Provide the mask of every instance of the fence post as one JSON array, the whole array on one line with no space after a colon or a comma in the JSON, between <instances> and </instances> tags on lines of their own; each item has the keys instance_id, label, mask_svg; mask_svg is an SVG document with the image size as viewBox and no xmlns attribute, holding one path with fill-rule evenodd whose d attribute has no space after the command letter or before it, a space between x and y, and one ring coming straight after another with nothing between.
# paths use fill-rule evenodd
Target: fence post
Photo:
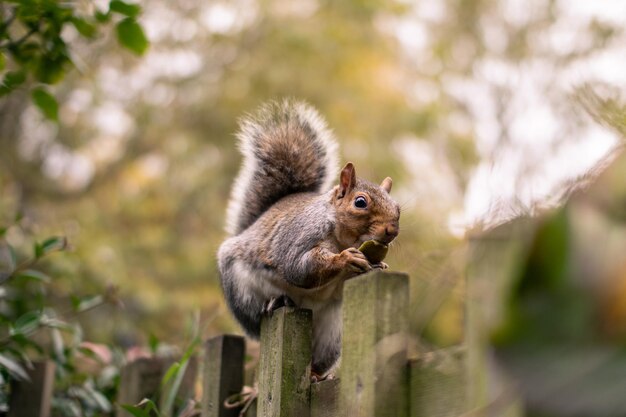
<instances>
[{"instance_id":1,"label":"fence post","mask_svg":"<svg viewBox=\"0 0 626 417\"><path fill-rule=\"evenodd\" d=\"M324 380L311 385L311 417L335 417L339 416L338 402L339 388L340 380L336 378L331 380Z\"/></svg>"},{"instance_id":2,"label":"fence post","mask_svg":"<svg viewBox=\"0 0 626 417\"><path fill-rule=\"evenodd\" d=\"M120 373L120 380L119 393L116 401L118 405L135 405L145 398L149 398L155 400L160 390L161 382L165 373L174 361L172 358L139 358L123 367ZM197 373L197 357L190 357L187 367L178 395L187 398L192 397L194 385ZM117 413L117 417L131 417L131 414L119 407Z\"/></svg>"},{"instance_id":3,"label":"fence post","mask_svg":"<svg viewBox=\"0 0 626 417\"><path fill-rule=\"evenodd\" d=\"M410 417L454 417L459 416L467 410L466 400L467 396L466 392L465 351L463 347L456 346L450 348L442 349L424 354L418 358L409 362L410 382Z\"/></svg>"},{"instance_id":4,"label":"fence post","mask_svg":"<svg viewBox=\"0 0 626 417\"><path fill-rule=\"evenodd\" d=\"M33 362L33 368L26 371L31 381L14 381L11 386L12 391L9 402L9 406L8 417L50 417L51 402L53 391L55 365L52 361Z\"/></svg>"},{"instance_id":5,"label":"fence post","mask_svg":"<svg viewBox=\"0 0 626 417\"><path fill-rule=\"evenodd\" d=\"M468 408L475 410L485 410L482 415L504 417L517 417L523 414L519 399L509 393L512 398L505 404L494 411L489 411L488 407L502 397L504 391L511 391L510 380L494 365L489 345L490 333L504 315L506 295L509 291L525 253L528 241L534 232L535 227L529 219L522 218L496 228L485 234L470 237L470 255L467 274L467 288L465 334L467 349L467 360Z\"/></svg>"},{"instance_id":6,"label":"fence post","mask_svg":"<svg viewBox=\"0 0 626 417\"><path fill-rule=\"evenodd\" d=\"M309 417L311 348L312 336L312 314L309 310L284 307L274 311L272 317L263 319L261 330L261 350L259 368L259 394L257 408L259 417Z\"/></svg>"},{"instance_id":7,"label":"fence post","mask_svg":"<svg viewBox=\"0 0 626 417\"><path fill-rule=\"evenodd\" d=\"M223 335L209 339L205 344L205 356L203 382L203 395L201 405L202 417L235 417L239 415L239 409L227 409L223 406L225 399L234 394L240 393L243 385L245 342L243 337L231 335Z\"/></svg>"},{"instance_id":8,"label":"fence post","mask_svg":"<svg viewBox=\"0 0 626 417\"><path fill-rule=\"evenodd\" d=\"M408 298L409 292L407 275L377 270L345 282L343 297L343 327L342 358L340 374L340 415L355 417L404 417L408 414L407 393L408 384L407 369Z\"/></svg>"},{"instance_id":9,"label":"fence post","mask_svg":"<svg viewBox=\"0 0 626 417\"><path fill-rule=\"evenodd\" d=\"M120 383L117 401L118 405L135 405L144 398L153 398L158 391L164 371L164 364L162 358L140 358L123 366L120 375ZM132 415L119 407L117 417L129 417Z\"/></svg>"}]
</instances>

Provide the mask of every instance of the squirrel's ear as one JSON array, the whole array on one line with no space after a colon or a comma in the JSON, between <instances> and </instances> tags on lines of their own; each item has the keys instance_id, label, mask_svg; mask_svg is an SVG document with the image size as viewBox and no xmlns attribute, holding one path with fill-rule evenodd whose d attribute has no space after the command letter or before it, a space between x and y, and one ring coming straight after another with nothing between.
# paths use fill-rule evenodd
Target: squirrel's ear
<instances>
[{"instance_id":1,"label":"squirrel's ear","mask_svg":"<svg viewBox=\"0 0 626 417\"><path fill-rule=\"evenodd\" d=\"M392 180L390 177L386 177L382 182L380 186L388 193L390 193L392 186Z\"/></svg>"},{"instance_id":2,"label":"squirrel's ear","mask_svg":"<svg viewBox=\"0 0 626 417\"><path fill-rule=\"evenodd\" d=\"M342 170L340 176L340 182L339 186L340 190L339 195L340 198L345 196L348 192L352 190L356 182L356 176L355 169L353 164L349 162L345 166Z\"/></svg>"}]
</instances>

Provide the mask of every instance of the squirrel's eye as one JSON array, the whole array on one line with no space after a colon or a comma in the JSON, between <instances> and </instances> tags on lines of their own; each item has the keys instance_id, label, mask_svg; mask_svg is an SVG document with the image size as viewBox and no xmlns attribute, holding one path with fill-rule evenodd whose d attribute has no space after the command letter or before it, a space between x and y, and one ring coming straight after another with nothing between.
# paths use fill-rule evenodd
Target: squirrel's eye
<instances>
[{"instance_id":1,"label":"squirrel's eye","mask_svg":"<svg viewBox=\"0 0 626 417\"><path fill-rule=\"evenodd\" d=\"M367 208L367 202L366 198L362 196L358 196L354 201L354 206L362 209Z\"/></svg>"}]
</instances>

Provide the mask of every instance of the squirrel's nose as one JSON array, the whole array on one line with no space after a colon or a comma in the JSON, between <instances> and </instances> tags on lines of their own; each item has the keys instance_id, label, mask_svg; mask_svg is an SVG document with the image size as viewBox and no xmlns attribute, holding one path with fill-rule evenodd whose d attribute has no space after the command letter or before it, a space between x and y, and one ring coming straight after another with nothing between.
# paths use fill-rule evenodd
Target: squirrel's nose
<instances>
[{"instance_id":1,"label":"squirrel's nose","mask_svg":"<svg viewBox=\"0 0 626 417\"><path fill-rule=\"evenodd\" d=\"M388 224L385 228L385 237L387 242L391 242L397 236L399 232L399 228L397 224Z\"/></svg>"}]
</instances>

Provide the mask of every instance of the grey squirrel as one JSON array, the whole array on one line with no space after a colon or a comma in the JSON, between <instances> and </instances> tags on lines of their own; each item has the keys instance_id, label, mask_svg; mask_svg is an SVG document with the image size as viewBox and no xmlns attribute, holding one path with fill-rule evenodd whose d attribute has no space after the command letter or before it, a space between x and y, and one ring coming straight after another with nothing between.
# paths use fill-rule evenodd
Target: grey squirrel
<instances>
[{"instance_id":1,"label":"grey squirrel","mask_svg":"<svg viewBox=\"0 0 626 417\"><path fill-rule=\"evenodd\" d=\"M348 162L338 176L339 183L333 187L336 176L337 145L325 122L316 110L303 102L286 100L264 104L255 114L242 119L238 139L244 162L234 185L227 213L227 231L231 236L224 241L218 251L218 265L222 286L228 306L250 337L259 338L261 317L284 305L292 305L313 310L312 372L320 376L326 375L339 358L341 346L341 309L343 281L377 267L387 268L387 264L372 265L357 248L364 242L373 239L388 245L399 233L400 206L389 196L393 180L387 176L379 186L356 177L354 165Z\"/></svg>"}]
</instances>

